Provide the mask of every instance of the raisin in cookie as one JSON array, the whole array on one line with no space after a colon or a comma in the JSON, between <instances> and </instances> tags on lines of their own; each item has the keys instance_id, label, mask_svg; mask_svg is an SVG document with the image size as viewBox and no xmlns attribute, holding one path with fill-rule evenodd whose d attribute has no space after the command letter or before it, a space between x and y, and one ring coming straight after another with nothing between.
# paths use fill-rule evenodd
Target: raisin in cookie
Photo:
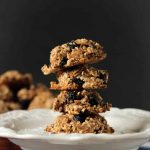
<instances>
[{"instance_id":1,"label":"raisin in cookie","mask_svg":"<svg viewBox=\"0 0 150 150\"><path fill-rule=\"evenodd\" d=\"M64 71L65 72L59 71L57 74L58 83L57 83L53 81L49 84L51 84L51 87L49 88L56 90L68 90L85 89L100 89L105 88L107 87L108 77L108 72L105 70L98 70L92 67L88 66L82 66L77 68L76 68Z\"/></svg>"},{"instance_id":2,"label":"raisin in cookie","mask_svg":"<svg viewBox=\"0 0 150 150\"><path fill-rule=\"evenodd\" d=\"M12 71L8 71L0 75L0 85L3 84L7 85L12 91L16 91L21 88L24 87L29 87L32 82L32 75L27 73L25 74L23 74L17 71L13 70Z\"/></svg>"},{"instance_id":3,"label":"raisin in cookie","mask_svg":"<svg viewBox=\"0 0 150 150\"><path fill-rule=\"evenodd\" d=\"M106 58L106 54L103 50L103 47L98 43L91 40L83 39L79 39L57 46L53 49L52 50L50 56L50 66L44 65L41 70L46 75L63 69L64 68L69 68L73 66L82 65L80 64L94 63L102 60Z\"/></svg>"},{"instance_id":4,"label":"raisin in cookie","mask_svg":"<svg viewBox=\"0 0 150 150\"><path fill-rule=\"evenodd\" d=\"M55 100L53 104L53 108L55 111L59 111L64 113L73 114L79 114L81 112L85 112L83 111L87 110L92 113L101 113L110 110L111 104L107 103L103 103L102 100L101 96L97 92L82 90L84 91L62 91Z\"/></svg>"},{"instance_id":5,"label":"raisin in cookie","mask_svg":"<svg viewBox=\"0 0 150 150\"><path fill-rule=\"evenodd\" d=\"M19 90L17 94L18 101L19 100L29 100L27 99L31 100L36 94L34 90L25 88L23 88Z\"/></svg>"},{"instance_id":6,"label":"raisin in cookie","mask_svg":"<svg viewBox=\"0 0 150 150\"><path fill-rule=\"evenodd\" d=\"M98 115L93 115L87 116L86 114L82 113L78 115L76 115L64 114L57 117L54 123L46 127L45 131L47 132L56 133L63 133L61 132L68 133L96 133L94 134L103 133L113 133L114 131L107 123L107 121L102 116Z\"/></svg>"}]
</instances>

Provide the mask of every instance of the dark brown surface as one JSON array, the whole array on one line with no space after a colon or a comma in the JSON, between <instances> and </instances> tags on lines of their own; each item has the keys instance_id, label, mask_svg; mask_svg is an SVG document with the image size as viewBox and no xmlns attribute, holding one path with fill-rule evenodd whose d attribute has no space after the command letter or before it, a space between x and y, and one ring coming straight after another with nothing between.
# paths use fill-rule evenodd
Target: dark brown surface
<instances>
[{"instance_id":1,"label":"dark brown surface","mask_svg":"<svg viewBox=\"0 0 150 150\"><path fill-rule=\"evenodd\" d=\"M20 147L16 145L11 142L7 139L3 138L0 138L0 150L22 150L19 148Z\"/></svg>"}]
</instances>

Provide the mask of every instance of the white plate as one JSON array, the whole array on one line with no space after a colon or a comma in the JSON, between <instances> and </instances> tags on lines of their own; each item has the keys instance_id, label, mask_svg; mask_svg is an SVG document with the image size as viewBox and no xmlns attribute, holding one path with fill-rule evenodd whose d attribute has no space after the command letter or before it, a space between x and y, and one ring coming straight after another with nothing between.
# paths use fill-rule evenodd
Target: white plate
<instances>
[{"instance_id":1,"label":"white plate","mask_svg":"<svg viewBox=\"0 0 150 150\"><path fill-rule=\"evenodd\" d=\"M29 111L25 111L19 110L10 112L0 115L0 137L4 137L8 138L13 142L18 145L25 150L61 150L95 150L126 150L137 149L141 145L147 142L150 138L150 112L142 110L128 108L124 109L112 108L111 111L104 113L103 116L105 116L108 122L115 130L115 134L49 134L44 132L44 128L49 124L53 122L54 118L60 114L51 110L44 109L40 109Z\"/></svg>"}]
</instances>

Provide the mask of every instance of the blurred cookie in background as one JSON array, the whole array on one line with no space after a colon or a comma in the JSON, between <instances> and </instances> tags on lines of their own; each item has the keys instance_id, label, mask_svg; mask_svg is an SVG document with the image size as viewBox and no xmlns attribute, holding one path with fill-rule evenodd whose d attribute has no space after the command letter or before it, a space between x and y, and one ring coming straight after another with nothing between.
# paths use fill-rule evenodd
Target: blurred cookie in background
<instances>
[{"instance_id":1,"label":"blurred cookie in background","mask_svg":"<svg viewBox=\"0 0 150 150\"><path fill-rule=\"evenodd\" d=\"M19 91L18 91L17 95L20 105L21 103L22 109L27 109L28 107L28 105L30 109L33 108L45 108L44 106L47 100L49 101L49 99L53 100L53 95L45 85L41 84L36 84L38 85L30 85L32 86L28 89L24 88ZM49 108L52 106L47 107ZM31 103L30 107L29 105ZM31 102L32 101L34 102Z\"/></svg>"},{"instance_id":2,"label":"blurred cookie in background","mask_svg":"<svg viewBox=\"0 0 150 150\"><path fill-rule=\"evenodd\" d=\"M28 109L31 110L31 109L40 108L48 108L52 109L54 100L55 100L54 96L51 96L53 95L49 92L45 91L38 94L38 95L34 97L34 98L30 104Z\"/></svg>"},{"instance_id":3,"label":"blurred cookie in background","mask_svg":"<svg viewBox=\"0 0 150 150\"><path fill-rule=\"evenodd\" d=\"M16 91L17 91L23 87L25 87L29 88L32 83L33 83L33 79L31 74L29 73L22 73L16 70L11 70L7 71L0 75L0 85L3 84L7 85L11 90L15 92Z\"/></svg>"},{"instance_id":4,"label":"blurred cookie in background","mask_svg":"<svg viewBox=\"0 0 150 150\"><path fill-rule=\"evenodd\" d=\"M0 99L4 101L10 101L13 97L13 93L7 85L2 84L1 86L0 84Z\"/></svg>"},{"instance_id":5,"label":"blurred cookie in background","mask_svg":"<svg viewBox=\"0 0 150 150\"><path fill-rule=\"evenodd\" d=\"M21 105L19 103L15 102L5 102L6 108L7 106L8 111L15 110L17 110L21 109Z\"/></svg>"},{"instance_id":6,"label":"blurred cookie in background","mask_svg":"<svg viewBox=\"0 0 150 150\"><path fill-rule=\"evenodd\" d=\"M54 97L52 93L48 90L50 89L44 85L40 83L36 84L33 82L33 78L31 74L29 73L22 73L16 70L9 70L11 71L7 71L0 75L0 113L1 113L13 110L22 109L26 110L29 106L32 101L34 101L34 102L30 107L31 109L31 106L35 108L51 108L51 106L53 102Z\"/></svg>"},{"instance_id":7,"label":"blurred cookie in background","mask_svg":"<svg viewBox=\"0 0 150 150\"><path fill-rule=\"evenodd\" d=\"M1 99L0 102L0 113L3 113L8 111L7 107L3 101Z\"/></svg>"}]
</instances>

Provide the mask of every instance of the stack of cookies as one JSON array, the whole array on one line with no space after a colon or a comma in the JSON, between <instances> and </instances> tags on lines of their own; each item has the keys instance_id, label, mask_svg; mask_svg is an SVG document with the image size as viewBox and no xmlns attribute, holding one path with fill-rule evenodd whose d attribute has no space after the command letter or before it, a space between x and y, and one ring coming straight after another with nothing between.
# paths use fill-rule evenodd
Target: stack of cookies
<instances>
[{"instance_id":1,"label":"stack of cookies","mask_svg":"<svg viewBox=\"0 0 150 150\"><path fill-rule=\"evenodd\" d=\"M67 43L63 44L52 49L50 56L50 66L44 65L42 68L43 73L46 75L53 73L55 73L59 83L52 81L50 84L50 88L54 90L61 90L60 94L58 95L53 104L53 109L62 113L61 115L57 117L54 123L48 126L45 130L52 133L62 133L60 132L69 133L112 133L115 131L107 123L107 122L103 116L98 114L110 110L111 104L102 102L102 98L98 92L96 92L96 89L102 89L107 87L108 77L108 72L105 70L99 70L93 67L89 66L89 64L95 63L100 61L106 58L106 54L103 50L103 47L98 43L91 40L83 39L78 39Z\"/></svg>"}]
</instances>

